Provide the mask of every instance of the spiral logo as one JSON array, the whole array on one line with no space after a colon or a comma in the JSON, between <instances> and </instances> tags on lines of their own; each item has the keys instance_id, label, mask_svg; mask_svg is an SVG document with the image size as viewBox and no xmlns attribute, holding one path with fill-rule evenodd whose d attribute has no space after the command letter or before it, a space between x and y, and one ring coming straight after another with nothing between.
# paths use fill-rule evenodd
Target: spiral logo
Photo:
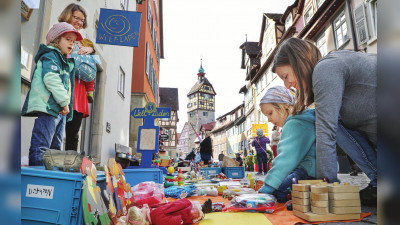
<instances>
[{"instance_id":1,"label":"spiral logo","mask_svg":"<svg viewBox=\"0 0 400 225\"><path fill-rule=\"evenodd\" d=\"M121 15L112 15L108 17L105 22L101 24L103 28L109 35L116 36L122 36L126 34L130 29L130 24L127 18Z\"/></svg>"}]
</instances>

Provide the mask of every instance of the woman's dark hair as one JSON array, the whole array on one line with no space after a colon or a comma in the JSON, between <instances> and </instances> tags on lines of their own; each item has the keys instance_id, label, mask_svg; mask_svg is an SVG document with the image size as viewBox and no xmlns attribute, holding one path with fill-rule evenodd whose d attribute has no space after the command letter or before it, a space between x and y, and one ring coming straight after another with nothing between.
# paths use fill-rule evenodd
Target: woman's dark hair
<instances>
[{"instance_id":1,"label":"woman's dark hair","mask_svg":"<svg viewBox=\"0 0 400 225\"><path fill-rule=\"evenodd\" d=\"M61 22L65 22L69 23L72 18L73 13L78 10L79 11L84 15L85 19L84 23L83 23L82 27L84 30L87 26L87 14L83 7L77 4L71 3L63 10L58 18L58 21Z\"/></svg>"},{"instance_id":2,"label":"woman's dark hair","mask_svg":"<svg viewBox=\"0 0 400 225\"><path fill-rule=\"evenodd\" d=\"M276 68L280 66L284 66L286 65L291 66L293 70L297 80L298 85L300 89L297 92L296 102L293 109L293 115L302 112L305 108L307 106L311 105L314 101L314 94L312 88L312 75L314 68L318 62L322 57L319 50L312 42L308 40L304 40L297 38L292 37L288 39L281 44L274 57L272 68L272 72L276 73ZM303 88L303 80L306 86Z\"/></svg>"}]
</instances>

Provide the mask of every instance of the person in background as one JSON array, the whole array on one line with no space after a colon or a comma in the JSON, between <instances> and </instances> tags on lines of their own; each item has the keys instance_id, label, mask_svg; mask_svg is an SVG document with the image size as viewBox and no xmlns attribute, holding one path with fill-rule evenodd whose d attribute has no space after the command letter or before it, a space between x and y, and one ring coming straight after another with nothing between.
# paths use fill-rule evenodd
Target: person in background
<instances>
[{"instance_id":1,"label":"person in background","mask_svg":"<svg viewBox=\"0 0 400 225\"><path fill-rule=\"evenodd\" d=\"M30 89L26 98L21 112L22 116L32 116L36 117L32 132L31 145L29 151L29 166L43 166L42 157L43 153L48 149L54 149L61 150L63 134L66 120L71 121L73 116L72 110L73 104L74 82L74 61L66 57L73 51L74 42L82 39L81 35L76 30L74 27L67 23L56 23L49 31L46 36L46 45L41 44L35 58L36 67L34 71Z\"/></svg>"},{"instance_id":2,"label":"person in background","mask_svg":"<svg viewBox=\"0 0 400 225\"><path fill-rule=\"evenodd\" d=\"M277 155L277 146L280 139L280 134L278 130L278 128L275 124L272 130L271 139L271 143L270 145L273 152L273 155L275 159Z\"/></svg>"},{"instance_id":3,"label":"person in background","mask_svg":"<svg viewBox=\"0 0 400 225\"><path fill-rule=\"evenodd\" d=\"M236 156L235 160L238 162L239 162L239 166L243 166L243 161L240 154L241 153L237 153L235 154Z\"/></svg>"},{"instance_id":4,"label":"person in background","mask_svg":"<svg viewBox=\"0 0 400 225\"><path fill-rule=\"evenodd\" d=\"M296 38L289 38L281 44L274 57L272 72L276 73L284 82L286 88L295 88L297 92L297 98L294 106L293 115L299 114L309 106L315 104L316 126L317 176L318 180L326 176L331 183L337 181L337 161L336 144L342 148L368 177L370 181L368 187L360 191L361 204L366 205L377 205L377 153L379 144L377 136L377 54L365 53L346 50L333 51L322 58L319 49L313 42Z\"/></svg>"},{"instance_id":5,"label":"person in background","mask_svg":"<svg viewBox=\"0 0 400 225\"><path fill-rule=\"evenodd\" d=\"M208 130L206 133L206 137L200 144L200 148L201 160L204 161L204 165L208 165L211 160L212 154L212 141L210 136L210 132Z\"/></svg>"},{"instance_id":6,"label":"person in background","mask_svg":"<svg viewBox=\"0 0 400 225\"><path fill-rule=\"evenodd\" d=\"M266 138L263 134L263 130L261 129L257 129L256 133L257 135L257 137L253 140L252 145L256 149L257 153L258 167L259 173L258 171L257 175L262 175L262 171L264 170L264 175L266 175L268 171L267 169L268 154L267 156L266 149L268 143L269 145L270 141L267 136Z\"/></svg>"},{"instance_id":7,"label":"person in background","mask_svg":"<svg viewBox=\"0 0 400 225\"><path fill-rule=\"evenodd\" d=\"M219 165L221 167L223 161L224 155L224 151L220 151L222 152L218 155Z\"/></svg>"},{"instance_id":8,"label":"person in background","mask_svg":"<svg viewBox=\"0 0 400 225\"><path fill-rule=\"evenodd\" d=\"M73 150L77 151L77 149L79 138L78 134L82 123L82 119L89 116L89 107L88 103L93 103L94 80L90 82L86 82L81 80L75 75L75 86L74 93L73 110L74 115L72 120L66 123L66 147L65 145L66 150ZM61 13L58 18L58 22L66 22L70 24L78 31L84 29L88 26L87 22L88 20L86 12L81 6L73 3L67 6ZM93 43L88 39L83 39L83 40L75 42L75 45L79 46L78 54L92 54L95 52Z\"/></svg>"},{"instance_id":9,"label":"person in background","mask_svg":"<svg viewBox=\"0 0 400 225\"><path fill-rule=\"evenodd\" d=\"M263 114L267 116L270 123L283 128L281 139L278 145L277 156L273 161L272 167L264 179L264 184L258 191L263 193L272 194L277 198L278 202L286 202L286 192L287 188L292 186L292 179L296 178L299 180L309 180L315 178L316 171L315 160L316 162L315 145L315 114L314 109L308 109L295 116L291 116L290 113L295 102L294 97L289 90L282 86L274 86L268 90L260 101L260 108Z\"/></svg>"}]
</instances>

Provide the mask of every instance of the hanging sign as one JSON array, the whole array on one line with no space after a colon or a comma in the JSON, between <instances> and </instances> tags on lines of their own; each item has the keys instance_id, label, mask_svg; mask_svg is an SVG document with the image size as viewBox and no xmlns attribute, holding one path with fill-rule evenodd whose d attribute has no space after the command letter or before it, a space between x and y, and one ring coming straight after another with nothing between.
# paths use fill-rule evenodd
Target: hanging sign
<instances>
[{"instance_id":1,"label":"hanging sign","mask_svg":"<svg viewBox=\"0 0 400 225\"><path fill-rule=\"evenodd\" d=\"M171 108L157 108L155 103L149 101L144 108L136 108L131 111L131 115L135 118L144 118L143 126L139 126L138 134L137 151L142 154L142 158L141 162L140 167L147 168L151 168L152 158L152 154L158 152L159 144L158 146L159 140L159 126L154 126L154 120L157 118L170 118L171 114Z\"/></svg>"},{"instance_id":2,"label":"hanging sign","mask_svg":"<svg viewBox=\"0 0 400 225\"><path fill-rule=\"evenodd\" d=\"M139 38L141 15L141 12L126 11L122 10L116 10L100 8L100 13L97 32L96 43L101 44L128 46L136 47L138 46Z\"/></svg>"},{"instance_id":3,"label":"hanging sign","mask_svg":"<svg viewBox=\"0 0 400 225\"><path fill-rule=\"evenodd\" d=\"M252 124L252 136L257 136L256 131L258 130L256 129L261 129L263 130L263 134L264 136L268 136L268 124L264 123L266 124Z\"/></svg>"}]
</instances>

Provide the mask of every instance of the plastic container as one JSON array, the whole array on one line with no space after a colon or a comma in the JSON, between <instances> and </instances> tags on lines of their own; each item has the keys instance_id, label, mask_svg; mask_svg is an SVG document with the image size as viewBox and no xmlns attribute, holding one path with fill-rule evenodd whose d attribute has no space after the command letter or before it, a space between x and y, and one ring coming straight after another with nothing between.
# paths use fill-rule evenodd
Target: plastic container
<instances>
[{"instance_id":1,"label":"plastic container","mask_svg":"<svg viewBox=\"0 0 400 225\"><path fill-rule=\"evenodd\" d=\"M245 168L243 167L224 167L223 166L222 171L227 177L228 178L237 179L241 179L245 177Z\"/></svg>"},{"instance_id":2,"label":"plastic container","mask_svg":"<svg viewBox=\"0 0 400 225\"><path fill-rule=\"evenodd\" d=\"M82 190L83 177L81 173L64 172L53 170L45 170L44 167L21 167L21 225L45 225L49 224L66 225L84 225L81 196ZM104 172L97 172L97 185L103 190L105 186L105 181Z\"/></svg>"},{"instance_id":3,"label":"plastic container","mask_svg":"<svg viewBox=\"0 0 400 225\"><path fill-rule=\"evenodd\" d=\"M209 179L209 175L219 175L217 174L221 173L221 168L219 167L208 167L204 168L201 168L200 170L201 172L204 171L204 174L207 179Z\"/></svg>"},{"instance_id":4,"label":"plastic container","mask_svg":"<svg viewBox=\"0 0 400 225\"><path fill-rule=\"evenodd\" d=\"M135 169L122 169L125 174L125 178L127 183L129 183L132 187L142 182L149 181L153 181L157 183L162 184L163 182L163 173L160 169L154 168L147 168L145 169L139 168Z\"/></svg>"}]
</instances>

